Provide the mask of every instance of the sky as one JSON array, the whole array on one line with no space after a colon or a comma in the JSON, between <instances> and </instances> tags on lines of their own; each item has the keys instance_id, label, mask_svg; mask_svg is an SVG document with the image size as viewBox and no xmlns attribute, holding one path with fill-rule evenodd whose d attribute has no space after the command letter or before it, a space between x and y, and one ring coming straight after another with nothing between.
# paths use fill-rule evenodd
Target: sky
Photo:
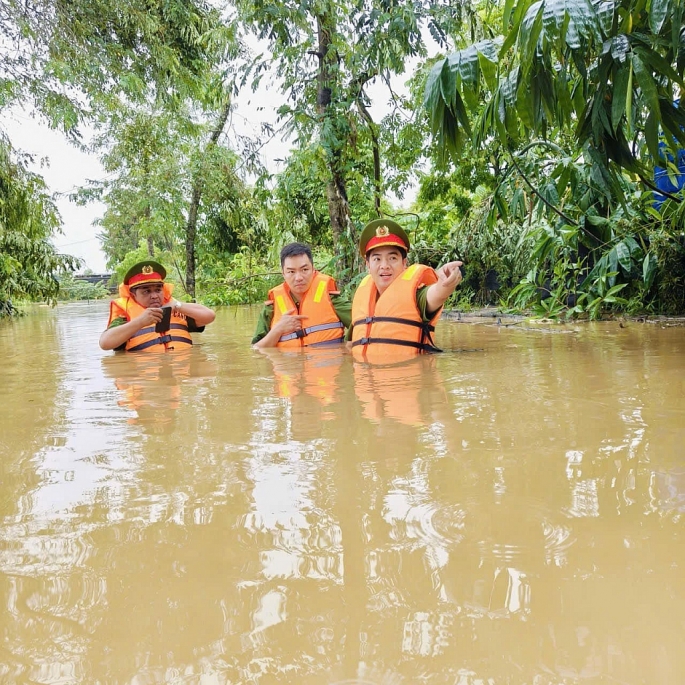
<instances>
[{"instance_id":1,"label":"sky","mask_svg":"<svg viewBox=\"0 0 685 685\"><path fill-rule=\"evenodd\" d=\"M80 151L66 140L64 136L24 111L14 110L3 114L2 126L15 148L33 155L34 161L31 170L43 176L51 193L58 194L55 198L63 223L63 234L57 234L52 241L58 251L79 257L85 261L84 269L88 268L97 273L105 273L105 257L100 248L100 243L96 236L98 229L92 225L97 216L102 214L104 207L101 203L94 203L83 208L68 200L68 196L89 179L103 178L104 173L97 157Z\"/></svg>"}]
</instances>

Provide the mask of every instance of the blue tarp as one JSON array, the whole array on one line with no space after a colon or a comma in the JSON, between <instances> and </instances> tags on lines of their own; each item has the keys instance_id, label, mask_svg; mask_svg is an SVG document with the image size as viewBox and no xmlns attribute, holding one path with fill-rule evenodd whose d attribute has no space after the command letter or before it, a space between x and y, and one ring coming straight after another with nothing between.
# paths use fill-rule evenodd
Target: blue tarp
<instances>
[{"instance_id":1,"label":"blue tarp","mask_svg":"<svg viewBox=\"0 0 685 685\"><path fill-rule=\"evenodd\" d=\"M654 180L656 187L663 191L674 194L681 190L685 185L685 150L680 149L677 153L677 166L680 173L669 176L668 171L664 168L658 166L654 168ZM653 206L658 210L667 197L660 193L654 192L654 199ZM670 152L665 154L670 163L674 160L673 156ZM659 144L661 151L666 147L664 143Z\"/></svg>"}]
</instances>

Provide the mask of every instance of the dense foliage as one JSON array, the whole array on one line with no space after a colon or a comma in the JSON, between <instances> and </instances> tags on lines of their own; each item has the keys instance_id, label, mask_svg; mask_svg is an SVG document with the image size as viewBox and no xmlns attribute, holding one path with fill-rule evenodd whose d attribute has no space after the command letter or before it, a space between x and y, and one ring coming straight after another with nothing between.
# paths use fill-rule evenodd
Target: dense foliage
<instances>
[{"instance_id":1,"label":"dense foliage","mask_svg":"<svg viewBox=\"0 0 685 685\"><path fill-rule=\"evenodd\" d=\"M126 266L147 255L163 260L187 298L201 297L213 305L260 301L278 277L278 250L292 239L313 243L318 264L353 289L362 268L355 247L360 228L374 216L393 216L407 228L413 241L412 259L435 265L452 258L465 260L465 281L452 302L462 308L492 303L545 316L601 316L615 312L682 312L685 308L685 257L680 148L685 145L685 104L679 100L685 66L684 0L526 0L476 4L386 0L226 1L223 6L198 0L130 0L20 3L10 0L0 7L0 111L15 104L30 106L79 144L82 123L97 131L89 149L101 159L107 175L74 195L80 203L97 198L106 204L98 231L111 268L121 275ZM3 194L0 254L0 300L55 297L59 271L77 266L73 260L55 254L48 241L60 222L41 181L3 139ZM273 121L253 140L238 136L231 126L234 103L268 82L273 106ZM259 154L268 137L289 134L292 148L282 171L275 175ZM655 168L674 182L669 193L654 200ZM395 198L417 192L409 209L398 209Z\"/></svg>"},{"instance_id":2,"label":"dense foliage","mask_svg":"<svg viewBox=\"0 0 685 685\"><path fill-rule=\"evenodd\" d=\"M50 242L50 238L60 227L59 215L47 192L43 179L27 170L24 160L18 158L5 138L0 136L0 316L15 312L14 302L18 299L29 298L55 300L59 289L58 273L77 267L77 260L65 255L58 254Z\"/></svg>"},{"instance_id":3,"label":"dense foliage","mask_svg":"<svg viewBox=\"0 0 685 685\"><path fill-rule=\"evenodd\" d=\"M458 162L465 144L476 150L498 144L504 153L493 204L498 219L516 223L535 241L526 263L528 274L511 293L511 303L518 308L533 303L541 314L598 316L609 310L635 311L646 308L675 311L683 308L682 284L673 288L683 268L682 195L673 195L662 205L653 202L655 166L678 176L682 171L673 163L685 141L685 104L673 96L682 90L685 61L683 14L685 6L680 0L593 2L537 1L505 2L500 34L474 42L436 62L426 83L425 102L439 148Z\"/></svg>"}]
</instances>

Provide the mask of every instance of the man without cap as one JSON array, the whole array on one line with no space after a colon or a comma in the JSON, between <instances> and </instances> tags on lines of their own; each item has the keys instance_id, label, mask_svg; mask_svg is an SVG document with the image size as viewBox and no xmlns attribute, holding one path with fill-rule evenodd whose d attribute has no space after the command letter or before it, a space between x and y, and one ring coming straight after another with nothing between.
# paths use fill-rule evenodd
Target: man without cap
<instances>
[{"instance_id":1,"label":"man without cap","mask_svg":"<svg viewBox=\"0 0 685 685\"><path fill-rule=\"evenodd\" d=\"M203 331L206 324L214 322L215 312L201 304L181 302L172 298L173 284L165 283L166 269L156 261L148 260L134 264L128 271L119 289L120 298L111 302L108 326L99 339L100 347L105 350L148 351L162 351L186 348L192 345L191 331ZM164 320L164 330L158 330L158 324ZM170 315L167 324L165 314Z\"/></svg>"},{"instance_id":2,"label":"man without cap","mask_svg":"<svg viewBox=\"0 0 685 685\"><path fill-rule=\"evenodd\" d=\"M386 219L378 219L366 224L360 239L360 253L365 256L368 272L355 293L352 309L352 327L348 335L356 359L379 363L401 361L422 352L439 351L433 343L432 334L445 302L461 281L460 261L453 261L436 270L420 264L407 266L407 255L410 245L406 232L396 222Z\"/></svg>"},{"instance_id":3,"label":"man without cap","mask_svg":"<svg viewBox=\"0 0 685 685\"><path fill-rule=\"evenodd\" d=\"M329 346L342 343L344 339L344 328L350 325L351 311L350 303L340 293L333 278L319 272L314 267L311 249L307 244L295 242L287 245L281 250L280 259L284 282L271 290L259 318L252 344L257 348L272 347L291 348Z\"/></svg>"}]
</instances>

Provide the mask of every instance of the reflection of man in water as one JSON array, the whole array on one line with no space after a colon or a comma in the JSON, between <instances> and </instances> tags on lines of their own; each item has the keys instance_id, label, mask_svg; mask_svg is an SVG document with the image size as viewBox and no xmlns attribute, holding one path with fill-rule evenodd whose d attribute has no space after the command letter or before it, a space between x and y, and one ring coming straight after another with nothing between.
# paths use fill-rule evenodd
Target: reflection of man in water
<instances>
[{"instance_id":1,"label":"reflection of man in water","mask_svg":"<svg viewBox=\"0 0 685 685\"><path fill-rule=\"evenodd\" d=\"M435 364L436 360L433 355L420 355L396 365L354 364L355 393L362 406L363 417L375 423L380 423L385 419L390 419L408 426L416 426L429 425L434 419L447 420L446 411L446 392Z\"/></svg>"},{"instance_id":2,"label":"reflection of man in water","mask_svg":"<svg viewBox=\"0 0 685 685\"><path fill-rule=\"evenodd\" d=\"M182 386L192 383L194 379L213 377L216 372L215 365L203 355L201 351L186 349L171 355L156 356L152 358L139 355L116 355L102 357L102 365L105 375L114 379L114 383L120 394L119 405L136 413L128 419L128 423L141 425L147 432L158 434L172 432L176 423L176 412L181 406Z\"/></svg>"},{"instance_id":3,"label":"reflection of man in water","mask_svg":"<svg viewBox=\"0 0 685 685\"><path fill-rule=\"evenodd\" d=\"M303 243L291 243L282 249L280 257L284 283L269 291L269 297L260 316L252 343L257 348L277 347L284 348L299 348L307 346L317 346L343 342L344 328L350 324L350 304L339 292L333 278L314 270L311 248Z\"/></svg>"},{"instance_id":4,"label":"reflection of man in water","mask_svg":"<svg viewBox=\"0 0 685 685\"><path fill-rule=\"evenodd\" d=\"M336 417L331 407L338 397L339 387L338 380L342 365L350 359L342 346L338 345L332 348L313 351L303 350L289 350L283 351L265 348L260 351L272 362L276 396L289 401L291 425L294 439L309 439L317 436L320 422Z\"/></svg>"},{"instance_id":5,"label":"reflection of man in water","mask_svg":"<svg viewBox=\"0 0 685 685\"><path fill-rule=\"evenodd\" d=\"M380 219L370 222L363 230L360 240L360 250L366 259L368 274L362 281L354 296L352 311L352 327L347 338L352 340L354 358L380 364L411 358L420 352L436 351L431 336L444 304L462 279L459 261L449 262L436 271L429 267L418 264L407 266L407 255L410 245L407 234L395 221Z\"/></svg>"},{"instance_id":6,"label":"reflection of man in water","mask_svg":"<svg viewBox=\"0 0 685 685\"><path fill-rule=\"evenodd\" d=\"M166 271L162 265L154 261L148 260L132 265L119 288L120 297L110 303L110 315L107 330L101 334L99 344L103 350L125 350L130 352L147 351L161 351L186 348L192 345L191 331L203 331L205 326L215 319L215 313L205 306L195 303L185 303L172 298L173 285L164 282ZM163 330L159 330L158 324L163 321L165 313L171 314Z\"/></svg>"}]
</instances>

